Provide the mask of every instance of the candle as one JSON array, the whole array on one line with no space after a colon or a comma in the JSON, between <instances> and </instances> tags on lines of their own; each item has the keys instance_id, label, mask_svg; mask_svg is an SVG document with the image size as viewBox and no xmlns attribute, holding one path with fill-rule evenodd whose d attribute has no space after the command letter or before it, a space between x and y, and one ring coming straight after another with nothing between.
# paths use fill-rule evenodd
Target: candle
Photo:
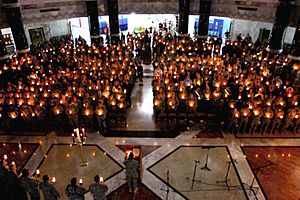
<instances>
[{"instance_id":1,"label":"candle","mask_svg":"<svg viewBox=\"0 0 300 200\"><path fill-rule=\"evenodd\" d=\"M51 182L54 183L56 182L56 178L54 177L53 176Z\"/></svg>"},{"instance_id":2,"label":"candle","mask_svg":"<svg viewBox=\"0 0 300 200\"><path fill-rule=\"evenodd\" d=\"M101 115L99 116L103 115L104 112L103 109L99 108L100 109L96 110L97 115Z\"/></svg>"},{"instance_id":3,"label":"candle","mask_svg":"<svg viewBox=\"0 0 300 200\"><path fill-rule=\"evenodd\" d=\"M40 170L38 168L36 171L37 176L38 175L40 174Z\"/></svg>"},{"instance_id":4,"label":"candle","mask_svg":"<svg viewBox=\"0 0 300 200\"><path fill-rule=\"evenodd\" d=\"M102 177L100 177L100 183L104 183L104 178Z\"/></svg>"},{"instance_id":5,"label":"candle","mask_svg":"<svg viewBox=\"0 0 300 200\"><path fill-rule=\"evenodd\" d=\"M83 182L83 180L81 179L79 179L79 184L82 184Z\"/></svg>"}]
</instances>

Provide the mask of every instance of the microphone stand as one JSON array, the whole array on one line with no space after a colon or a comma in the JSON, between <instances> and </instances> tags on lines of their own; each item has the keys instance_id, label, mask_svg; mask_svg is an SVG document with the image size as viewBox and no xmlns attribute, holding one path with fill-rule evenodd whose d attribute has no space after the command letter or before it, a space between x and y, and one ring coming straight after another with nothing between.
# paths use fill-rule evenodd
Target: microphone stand
<instances>
[{"instance_id":1,"label":"microphone stand","mask_svg":"<svg viewBox=\"0 0 300 200\"><path fill-rule=\"evenodd\" d=\"M229 187L228 183L230 180L228 176L229 176L230 169L231 165L232 162L230 161L225 162L228 163L227 172L226 173L225 180L221 181L216 181L216 183L224 183L226 186L228 190L229 192L230 190L230 185Z\"/></svg>"},{"instance_id":2,"label":"microphone stand","mask_svg":"<svg viewBox=\"0 0 300 200\"><path fill-rule=\"evenodd\" d=\"M199 179L195 179L195 178L197 171L197 165L201 163L200 162L199 160L194 160L195 164L194 165L194 170L193 174L192 183L191 189L193 189L194 183L194 182L201 183L201 180Z\"/></svg>"},{"instance_id":3,"label":"microphone stand","mask_svg":"<svg viewBox=\"0 0 300 200\"><path fill-rule=\"evenodd\" d=\"M257 196L256 195L259 189L259 187L258 186L254 186L254 181L255 183L256 177L257 177L260 170L261 174L262 174L263 169L270 166L274 165L274 163L273 163L269 161L268 160L269 164L259 167L255 168L254 176L250 185L249 185L245 183L243 184L246 185L249 187L249 196L251 196L251 193L252 191L255 197L256 200L257 198ZM256 193L255 191L254 189L256 189Z\"/></svg>"},{"instance_id":4,"label":"microphone stand","mask_svg":"<svg viewBox=\"0 0 300 200\"><path fill-rule=\"evenodd\" d=\"M166 200L168 200L169 196L170 189L169 188L169 169L167 172L167 189L165 189L161 188L161 190L166 192L167 193L166 196Z\"/></svg>"},{"instance_id":5,"label":"microphone stand","mask_svg":"<svg viewBox=\"0 0 300 200\"><path fill-rule=\"evenodd\" d=\"M208 164L209 152L210 148L215 148L213 147L204 147L202 148L207 148L207 152L205 166L200 169L203 170L211 171L212 170L208 168Z\"/></svg>"}]
</instances>

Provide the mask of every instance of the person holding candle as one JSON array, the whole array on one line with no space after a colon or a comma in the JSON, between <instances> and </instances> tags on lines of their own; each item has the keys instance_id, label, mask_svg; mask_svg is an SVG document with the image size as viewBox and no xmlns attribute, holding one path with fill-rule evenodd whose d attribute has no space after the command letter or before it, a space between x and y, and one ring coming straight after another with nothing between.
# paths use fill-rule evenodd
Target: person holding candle
<instances>
[{"instance_id":1,"label":"person holding candle","mask_svg":"<svg viewBox=\"0 0 300 200\"><path fill-rule=\"evenodd\" d=\"M100 181L100 179L99 175L96 175L94 178L94 182L96 183L92 183L89 187L89 191L92 193L94 200L106 200L106 196L105 194L108 190L108 189L107 185L102 181L104 180Z\"/></svg>"},{"instance_id":2,"label":"person holding candle","mask_svg":"<svg viewBox=\"0 0 300 200\"><path fill-rule=\"evenodd\" d=\"M97 119L98 125L104 134L106 133L106 118L107 110L103 100L100 100L98 103L97 107L96 108L95 112L97 115Z\"/></svg>"},{"instance_id":3,"label":"person holding candle","mask_svg":"<svg viewBox=\"0 0 300 200\"><path fill-rule=\"evenodd\" d=\"M270 127L271 122L274 116L274 112L272 108L271 107L267 107L263 112L263 120L261 128L261 134L264 134Z\"/></svg>"},{"instance_id":4,"label":"person holding candle","mask_svg":"<svg viewBox=\"0 0 300 200\"><path fill-rule=\"evenodd\" d=\"M21 187L21 183L19 178L18 177L16 164L13 162L9 165L8 180L8 185L10 195L9 196L9 200L27 200L27 195L25 190Z\"/></svg>"},{"instance_id":5,"label":"person holding candle","mask_svg":"<svg viewBox=\"0 0 300 200\"><path fill-rule=\"evenodd\" d=\"M60 195L52 183L50 183L49 179L50 179L48 175L44 175L42 179L43 179L43 183L42 181L39 185L39 189L43 192L44 199L47 200L58 200L60 197Z\"/></svg>"},{"instance_id":6,"label":"person holding candle","mask_svg":"<svg viewBox=\"0 0 300 200\"><path fill-rule=\"evenodd\" d=\"M22 170L22 174L20 178L21 185L24 190L29 194L31 200L40 200L40 194L38 188L39 181L38 179L39 175L37 173L36 177L31 177L29 173L29 170L25 168L25 169Z\"/></svg>"},{"instance_id":7,"label":"person holding candle","mask_svg":"<svg viewBox=\"0 0 300 200\"><path fill-rule=\"evenodd\" d=\"M65 191L66 196L71 200L83 200L85 199L84 195L86 191L83 187L77 185L77 179L78 178L74 177L71 179L71 183L66 186ZM82 185L82 183L79 184Z\"/></svg>"},{"instance_id":8,"label":"person holding candle","mask_svg":"<svg viewBox=\"0 0 300 200\"><path fill-rule=\"evenodd\" d=\"M3 157L0 161L0 190L1 198L5 199L9 199L10 195L9 190L10 192L9 183L9 174L7 162L7 158L5 157Z\"/></svg>"}]
</instances>

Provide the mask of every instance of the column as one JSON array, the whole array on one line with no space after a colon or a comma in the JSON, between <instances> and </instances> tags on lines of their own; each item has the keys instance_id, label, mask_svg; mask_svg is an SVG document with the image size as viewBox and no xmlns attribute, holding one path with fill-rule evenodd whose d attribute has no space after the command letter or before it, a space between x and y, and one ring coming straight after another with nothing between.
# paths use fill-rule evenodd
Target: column
<instances>
[{"instance_id":1,"label":"column","mask_svg":"<svg viewBox=\"0 0 300 200\"><path fill-rule=\"evenodd\" d=\"M100 32L98 16L98 8L97 1L86 1L87 12L89 20L90 35L91 39L91 43L99 44L100 42Z\"/></svg>"},{"instance_id":2,"label":"column","mask_svg":"<svg viewBox=\"0 0 300 200\"><path fill-rule=\"evenodd\" d=\"M118 0L107 0L107 6L109 18L109 26L110 30L111 42L116 44L117 43L118 43L120 39L119 30L118 9Z\"/></svg>"},{"instance_id":3,"label":"column","mask_svg":"<svg viewBox=\"0 0 300 200\"><path fill-rule=\"evenodd\" d=\"M290 16L294 4L295 3L289 0L281 0L283 1L279 1L279 3L277 6L277 8L275 16L275 23L274 23L271 35L269 46L267 49L267 51L274 53L281 53L282 49L282 40L284 32L288 24Z\"/></svg>"},{"instance_id":4,"label":"column","mask_svg":"<svg viewBox=\"0 0 300 200\"><path fill-rule=\"evenodd\" d=\"M25 53L29 51L30 50L29 47L27 39L25 35L21 13L19 5L15 2L17 1L3 1L2 6L3 6L3 10L6 15L7 21L11 29L14 39L16 47L17 53ZM5 3L5 2L9 2L10 3Z\"/></svg>"},{"instance_id":5,"label":"column","mask_svg":"<svg viewBox=\"0 0 300 200\"><path fill-rule=\"evenodd\" d=\"M208 35L209 18L210 14L211 4L211 0L200 0L199 17L198 31L198 35L201 37L205 37L205 39Z\"/></svg>"},{"instance_id":6,"label":"column","mask_svg":"<svg viewBox=\"0 0 300 200\"><path fill-rule=\"evenodd\" d=\"M5 42L3 36L1 32L1 29L0 32L0 60L6 59L8 55L8 54Z\"/></svg>"},{"instance_id":7,"label":"column","mask_svg":"<svg viewBox=\"0 0 300 200\"><path fill-rule=\"evenodd\" d=\"M179 35L180 36L180 34L187 34L188 32L188 23L189 19L190 5L190 0L179 0L179 26L178 31ZM181 38L179 37L179 39Z\"/></svg>"},{"instance_id":8,"label":"column","mask_svg":"<svg viewBox=\"0 0 300 200\"><path fill-rule=\"evenodd\" d=\"M299 16L298 21L296 28L296 31L293 39L292 48L292 52L291 52L293 57L298 58L299 61L300 59L300 18Z\"/></svg>"}]
</instances>

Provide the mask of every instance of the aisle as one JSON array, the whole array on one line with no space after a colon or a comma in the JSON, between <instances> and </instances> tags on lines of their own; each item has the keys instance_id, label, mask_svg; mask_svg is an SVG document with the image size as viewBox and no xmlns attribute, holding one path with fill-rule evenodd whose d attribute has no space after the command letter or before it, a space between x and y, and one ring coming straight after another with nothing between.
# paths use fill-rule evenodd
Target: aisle
<instances>
[{"instance_id":1,"label":"aisle","mask_svg":"<svg viewBox=\"0 0 300 200\"><path fill-rule=\"evenodd\" d=\"M145 77L143 79L143 83L141 83L138 79L136 82L131 96L132 100L132 106L128 111L127 122L127 126L126 131L158 131L155 124L153 113L153 101L152 84L151 86L153 72L152 71L152 67L149 65L144 65L144 72Z\"/></svg>"}]
</instances>

